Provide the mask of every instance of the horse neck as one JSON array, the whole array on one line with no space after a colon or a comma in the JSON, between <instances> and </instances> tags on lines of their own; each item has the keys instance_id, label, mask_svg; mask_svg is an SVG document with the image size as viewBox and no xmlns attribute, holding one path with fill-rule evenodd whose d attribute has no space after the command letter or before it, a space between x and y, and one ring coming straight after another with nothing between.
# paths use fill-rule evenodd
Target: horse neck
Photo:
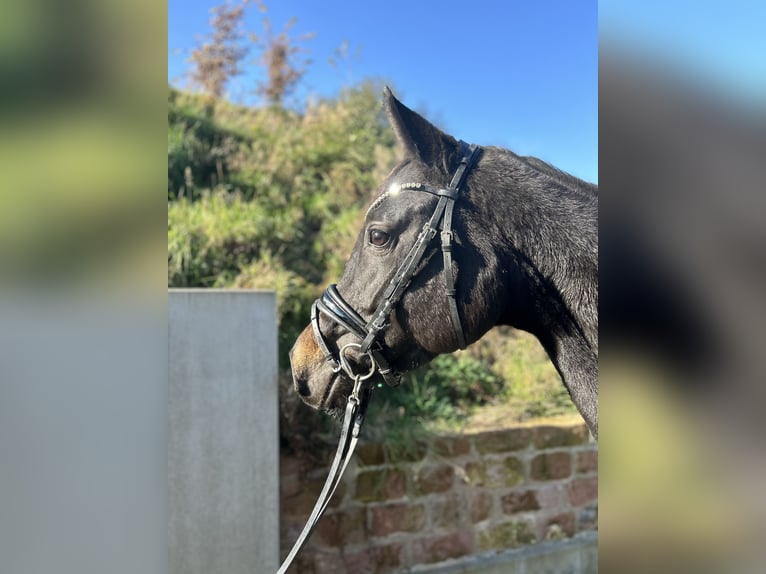
<instances>
[{"instance_id":1,"label":"horse neck","mask_svg":"<svg viewBox=\"0 0 766 574\"><path fill-rule=\"evenodd\" d=\"M490 164L489 172L497 174L488 178L496 187L484 187L483 216L493 223L494 234L500 239L493 244L500 273L509 276L506 310L496 323L507 324L529 331L539 339L559 372L575 403L592 430L596 434L598 329L597 314L598 293L597 276L597 195L594 187L552 170L548 173L511 154L486 158ZM491 166L499 161L505 164L494 171Z\"/></svg>"}]
</instances>

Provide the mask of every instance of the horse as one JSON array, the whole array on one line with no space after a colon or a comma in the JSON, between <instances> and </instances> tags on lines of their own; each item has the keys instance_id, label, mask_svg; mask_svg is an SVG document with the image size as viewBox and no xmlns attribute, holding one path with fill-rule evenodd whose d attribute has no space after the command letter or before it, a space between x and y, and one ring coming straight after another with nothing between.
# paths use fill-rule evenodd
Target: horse
<instances>
[{"instance_id":1,"label":"horse","mask_svg":"<svg viewBox=\"0 0 766 574\"><path fill-rule=\"evenodd\" d=\"M311 321L296 340L290 352L294 388L305 403L318 410L336 410L370 378L380 378L395 386L403 374L425 364L440 354L449 353L477 341L494 326L507 325L531 333L540 341L594 438L598 436L598 186L580 180L534 157L519 156L503 148L470 146L448 135L400 102L386 86L383 96L385 111L404 155L376 191L338 285L329 287L312 308Z\"/></svg>"}]
</instances>

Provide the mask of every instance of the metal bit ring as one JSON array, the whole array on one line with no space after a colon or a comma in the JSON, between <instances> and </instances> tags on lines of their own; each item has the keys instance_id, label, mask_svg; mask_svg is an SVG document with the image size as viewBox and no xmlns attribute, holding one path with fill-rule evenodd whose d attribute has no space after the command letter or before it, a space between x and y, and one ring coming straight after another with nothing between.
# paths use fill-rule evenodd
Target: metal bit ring
<instances>
[{"instance_id":1,"label":"metal bit ring","mask_svg":"<svg viewBox=\"0 0 766 574\"><path fill-rule=\"evenodd\" d=\"M355 393L360 383L371 378L375 373L377 369L377 366L370 353L368 352L364 354L370 359L371 366L369 372L365 374L355 374L346 354L346 350L352 348L361 349L361 345L357 343L348 343L341 348L339 352L339 361L342 369L349 377L355 381Z\"/></svg>"}]
</instances>

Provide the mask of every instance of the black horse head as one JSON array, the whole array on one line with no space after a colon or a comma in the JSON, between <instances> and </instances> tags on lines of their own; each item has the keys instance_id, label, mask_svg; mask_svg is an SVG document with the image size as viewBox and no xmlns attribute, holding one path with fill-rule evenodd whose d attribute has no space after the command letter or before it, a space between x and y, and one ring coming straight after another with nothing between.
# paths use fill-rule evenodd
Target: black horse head
<instances>
[{"instance_id":1,"label":"black horse head","mask_svg":"<svg viewBox=\"0 0 766 574\"><path fill-rule=\"evenodd\" d=\"M325 410L342 407L354 384L337 363L342 358L351 373L368 373L376 357L389 364L393 372L406 372L428 362L438 354L447 353L474 342L495 325L507 324L535 333L548 352L591 429L596 432L597 277L596 189L533 158L521 158L503 149L487 147L471 157L465 145L441 131L402 104L386 89L384 106L405 156L380 186L366 214L364 223L336 291L327 292L313 322L300 334L290 354L296 391L308 405ZM424 247L389 310L381 309L394 288L397 273L420 242ZM445 204L454 199L454 212L445 233ZM445 275L454 278L454 306L451 302L445 285ZM364 343L365 330L379 317L378 330ZM447 241L449 257L443 257L442 246ZM452 188L465 167L456 190ZM441 228L427 234L428 226Z\"/></svg>"}]
</instances>

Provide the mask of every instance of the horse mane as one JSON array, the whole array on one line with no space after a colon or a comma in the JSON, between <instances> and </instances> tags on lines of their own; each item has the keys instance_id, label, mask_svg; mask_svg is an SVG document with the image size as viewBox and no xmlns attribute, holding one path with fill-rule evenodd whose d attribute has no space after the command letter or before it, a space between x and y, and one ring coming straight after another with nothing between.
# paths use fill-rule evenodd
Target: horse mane
<instances>
[{"instance_id":1,"label":"horse mane","mask_svg":"<svg viewBox=\"0 0 766 574\"><path fill-rule=\"evenodd\" d=\"M501 148L497 149L519 159L523 164L532 169L547 176L563 186L573 191L578 192L591 197L599 191L596 185L578 178L538 158L531 156L519 156L508 150ZM368 208L365 214L365 219L369 213L381 205L390 195L390 190L384 190L372 203Z\"/></svg>"},{"instance_id":2,"label":"horse mane","mask_svg":"<svg viewBox=\"0 0 766 574\"><path fill-rule=\"evenodd\" d=\"M577 191L592 194L597 192L597 186L593 184L580 179L538 158L530 156L517 156L527 165L533 169L550 177L560 184Z\"/></svg>"}]
</instances>

